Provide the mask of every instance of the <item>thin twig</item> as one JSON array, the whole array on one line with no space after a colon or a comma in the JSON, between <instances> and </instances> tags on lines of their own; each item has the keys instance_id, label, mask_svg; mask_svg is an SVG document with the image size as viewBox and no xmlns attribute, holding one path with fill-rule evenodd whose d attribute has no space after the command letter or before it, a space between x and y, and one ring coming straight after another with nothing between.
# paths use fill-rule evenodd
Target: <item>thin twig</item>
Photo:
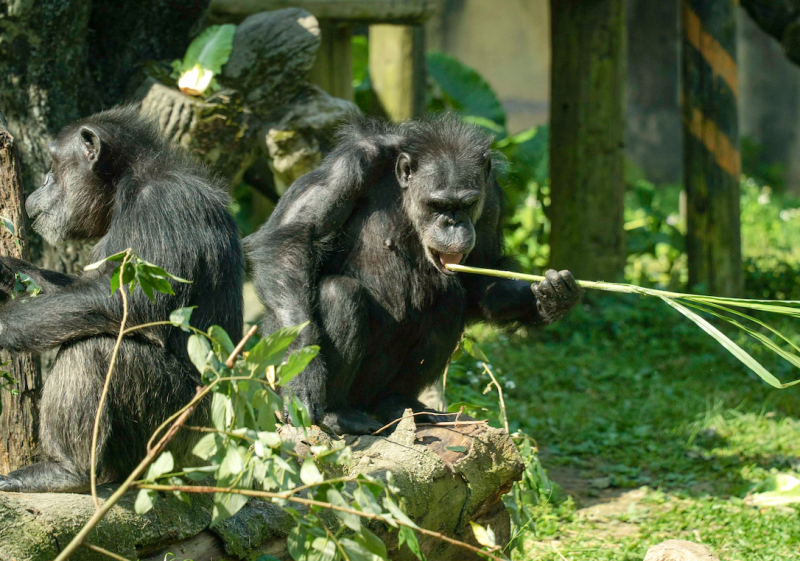
<instances>
[{"instance_id":1,"label":"thin twig","mask_svg":"<svg viewBox=\"0 0 800 561\"><path fill-rule=\"evenodd\" d=\"M458 416L461 412L455 413L431 412L417 412L410 415L405 415L387 424L371 434L372 437L377 435L386 429L398 423L409 416L431 415L448 416Z\"/></svg>"},{"instance_id":2,"label":"thin twig","mask_svg":"<svg viewBox=\"0 0 800 561\"><path fill-rule=\"evenodd\" d=\"M100 547L95 545L85 543L80 545L84 548L100 553L117 561L130 561L130 560L120 555Z\"/></svg>"},{"instance_id":3,"label":"thin twig","mask_svg":"<svg viewBox=\"0 0 800 561\"><path fill-rule=\"evenodd\" d=\"M442 388L439 405L439 409L446 409L446 398L445 400L446 391L447 377L449 369L450 364L450 360L448 360L447 364L444 371L442 381Z\"/></svg>"},{"instance_id":4,"label":"thin twig","mask_svg":"<svg viewBox=\"0 0 800 561\"><path fill-rule=\"evenodd\" d=\"M235 359L242 350L247 342L256 332L258 328L257 323L249 329L247 333L244 337L237 345L232 352L228 358L225 363L228 368L232 368L234 363Z\"/></svg>"},{"instance_id":5,"label":"thin twig","mask_svg":"<svg viewBox=\"0 0 800 561\"><path fill-rule=\"evenodd\" d=\"M507 433L510 434L509 426L505 404L504 399L503 392L501 387L488 365L484 361L483 365L485 370L490 377L498 392L502 415L504 423L504 427Z\"/></svg>"},{"instance_id":6,"label":"thin twig","mask_svg":"<svg viewBox=\"0 0 800 561\"><path fill-rule=\"evenodd\" d=\"M488 424L488 420L476 420L472 421L459 421L449 422L427 423L419 423L416 425L417 427L426 426L456 426L479 425Z\"/></svg>"},{"instance_id":7,"label":"thin twig","mask_svg":"<svg viewBox=\"0 0 800 561\"><path fill-rule=\"evenodd\" d=\"M128 250L121 263L119 271L120 292L123 304L123 313L120 325L120 329L112 353L99 402L95 417L92 435L90 469L90 486L93 503L96 510L100 510L100 504L97 495L96 482L97 445L99 434L99 427L103 409L109 390L112 376L123 337L128 315L128 302L125 290L126 286L122 282L125 264L128 264L131 256L130 250Z\"/></svg>"},{"instance_id":8,"label":"thin twig","mask_svg":"<svg viewBox=\"0 0 800 561\"><path fill-rule=\"evenodd\" d=\"M243 489L236 489L208 486L170 485L148 484L137 484L136 488L158 491L180 491L190 493L227 493L255 497L286 500L308 506L315 506L356 515L368 519L386 521L383 517L377 514L362 511L352 508L315 500L292 496L286 497L281 493ZM409 527L421 533L485 556L495 561L507 561L486 551L463 542L456 540L438 532L432 531L415 525L409 525L396 518L393 520L399 525Z\"/></svg>"}]
</instances>

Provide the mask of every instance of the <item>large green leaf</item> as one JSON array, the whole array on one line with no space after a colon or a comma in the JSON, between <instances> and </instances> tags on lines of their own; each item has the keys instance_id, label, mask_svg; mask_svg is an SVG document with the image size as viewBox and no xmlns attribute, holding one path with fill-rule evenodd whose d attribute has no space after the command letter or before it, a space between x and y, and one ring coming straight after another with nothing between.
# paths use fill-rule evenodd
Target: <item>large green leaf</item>
<instances>
[{"instance_id":1,"label":"large green leaf","mask_svg":"<svg viewBox=\"0 0 800 561\"><path fill-rule=\"evenodd\" d=\"M221 71L222 67L228 60L232 51L236 26L232 24L227 24L208 27L196 38L192 42L187 50L184 60L184 69L189 69L197 64L202 68L217 74Z\"/></svg>"},{"instance_id":2,"label":"large green leaf","mask_svg":"<svg viewBox=\"0 0 800 561\"><path fill-rule=\"evenodd\" d=\"M427 66L429 75L433 78L452 104L466 115L485 118L505 128L506 114L497 96L488 83L473 69L465 65L453 56L437 51L429 51L426 56Z\"/></svg>"}]
</instances>

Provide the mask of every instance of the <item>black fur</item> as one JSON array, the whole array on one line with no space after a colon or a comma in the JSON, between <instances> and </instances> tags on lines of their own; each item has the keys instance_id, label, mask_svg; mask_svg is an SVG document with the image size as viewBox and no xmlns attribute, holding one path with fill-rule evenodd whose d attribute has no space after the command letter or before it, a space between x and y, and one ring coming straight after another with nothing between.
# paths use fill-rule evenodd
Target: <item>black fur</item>
<instances>
[{"instance_id":1,"label":"black fur","mask_svg":"<svg viewBox=\"0 0 800 561\"><path fill-rule=\"evenodd\" d=\"M242 333L242 283L244 260L236 226L228 211L228 194L200 164L162 139L155 125L129 106L97 114L64 129L51 147L53 165L44 185L30 196L25 204L35 229L53 243L69 238L83 239L100 237L91 255L95 261L131 247L144 259L188 280L193 284L172 283L176 295L157 294L153 303L137 288L130 299L128 326L167 319L173 309L196 305L191 324L204 329L217 323L235 339ZM47 492L81 492L88 489L92 427L110 356L123 314L120 292L111 297L109 283L112 265L75 277L54 273L14 259L2 258L0 286L7 287L15 271L31 275L43 290L39 297L10 300L0 308L0 347L15 352L34 352L61 346L42 394L40 438L42 461L0 477L0 491ZM145 454L145 445L153 429L193 397L200 377L187 356L187 333L172 327L155 327L123 340L101 423L98 450L99 481L105 482L123 479ZM170 446L178 461L188 454L196 437L189 431L182 431ZM195 413L194 424L206 421L208 404Z\"/></svg>"},{"instance_id":2,"label":"black fur","mask_svg":"<svg viewBox=\"0 0 800 561\"><path fill-rule=\"evenodd\" d=\"M513 260L503 255L502 195L491 170L490 137L452 115L396 125L358 118L342 130L336 147L319 168L296 181L280 201L266 225L244 242L253 265L256 289L267 310L263 324L264 334L283 326L311 321L295 345L320 344L321 352L305 372L292 381L291 388L307 406L315 422L321 421L340 432L366 432L402 414L404 407L423 410L416 396L439 377L468 323L485 320L504 326L544 325L563 315L580 299L579 289L568 272L548 272L548 280L537 285L480 276L452 274L443 267L439 254L467 255L466 265L504 269L514 268Z\"/></svg>"}]
</instances>

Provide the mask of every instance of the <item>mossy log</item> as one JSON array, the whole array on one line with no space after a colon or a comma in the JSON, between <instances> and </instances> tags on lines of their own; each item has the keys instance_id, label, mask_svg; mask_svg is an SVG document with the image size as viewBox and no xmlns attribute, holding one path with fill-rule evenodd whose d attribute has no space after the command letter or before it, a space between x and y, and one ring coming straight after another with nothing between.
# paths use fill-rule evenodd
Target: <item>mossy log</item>
<instances>
[{"instance_id":1,"label":"mossy log","mask_svg":"<svg viewBox=\"0 0 800 561\"><path fill-rule=\"evenodd\" d=\"M346 437L354 452L348 475L367 474L382 478L390 470L407 504L408 513L420 526L476 545L468 521L491 526L501 544L510 539L510 522L501 497L521 475L523 465L510 437L503 431L475 424L458 427L416 426L410 415L388 436ZM233 517L211 528L211 502L208 496L194 495L190 506L172 497L163 497L152 511L143 516L135 515L133 507L135 492L130 492L90 534L90 543L131 559L163 560L168 553L174 553L176 561L191 559L195 561L257 559L260 555L271 554L282 560L289 559L284 539L292 527L291 518L273 504L254 499ZM0 494L0 560L49 561L68 543L94 511L90 496L67 494ZM419 536L421 545L428 558L439 561L479 559L467 551L434 538ZM331 439L325 433L310 430L308 438L288 427L282 437L295 439L301 454L307 447ZM405 547L398 552L396 533L390 533L378 523L370 527L385 539L392 559L405 560L414 558ZM73 557L76 561L107 559L101 554L81 547ZM108 497L113 486L106 486L100 496ZM464 447L464 452L453 451L453 447Z\"/></svg>"}]
</instances>

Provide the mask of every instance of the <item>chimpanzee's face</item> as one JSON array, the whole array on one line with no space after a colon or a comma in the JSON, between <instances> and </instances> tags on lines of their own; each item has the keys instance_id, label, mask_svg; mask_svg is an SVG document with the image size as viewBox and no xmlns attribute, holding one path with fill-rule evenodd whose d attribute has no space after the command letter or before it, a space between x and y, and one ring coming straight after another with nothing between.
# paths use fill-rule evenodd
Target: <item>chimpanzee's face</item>
<instances>
[{"instance_id":1,"label":"chimpanzee's face","mask_svg":"<svg viewBox=\"0 0 800 561\"><path fill-rule=\"evenodd\" d=\"M458 264L464 261L476 243L476 234L474 225L480 218L491 173L491 153L487 151L474 154L440 154L436 157L423 158L417 162L407 153L400 154L396 166L398 181L405 190L404 199L406 211L414 224L429 261L443 274L455 274L445 267L449 264Z\"/></svg>"},{"instance_id":2,"label":"chimpanzee's face","mask_svg":"<svg viewBox=\"0 0 800 561\"><path fill-rule=\"evenodd\" d=\"M70 239L90 239L105 235L109 226L113 196L112 189L98 172L104 145L98 132L87 126L65 129L49 147L52 164L42 186L31 194L26 201L26 211L33 221L32 228L51 244Z\"/></svg>"}]
</instances>

